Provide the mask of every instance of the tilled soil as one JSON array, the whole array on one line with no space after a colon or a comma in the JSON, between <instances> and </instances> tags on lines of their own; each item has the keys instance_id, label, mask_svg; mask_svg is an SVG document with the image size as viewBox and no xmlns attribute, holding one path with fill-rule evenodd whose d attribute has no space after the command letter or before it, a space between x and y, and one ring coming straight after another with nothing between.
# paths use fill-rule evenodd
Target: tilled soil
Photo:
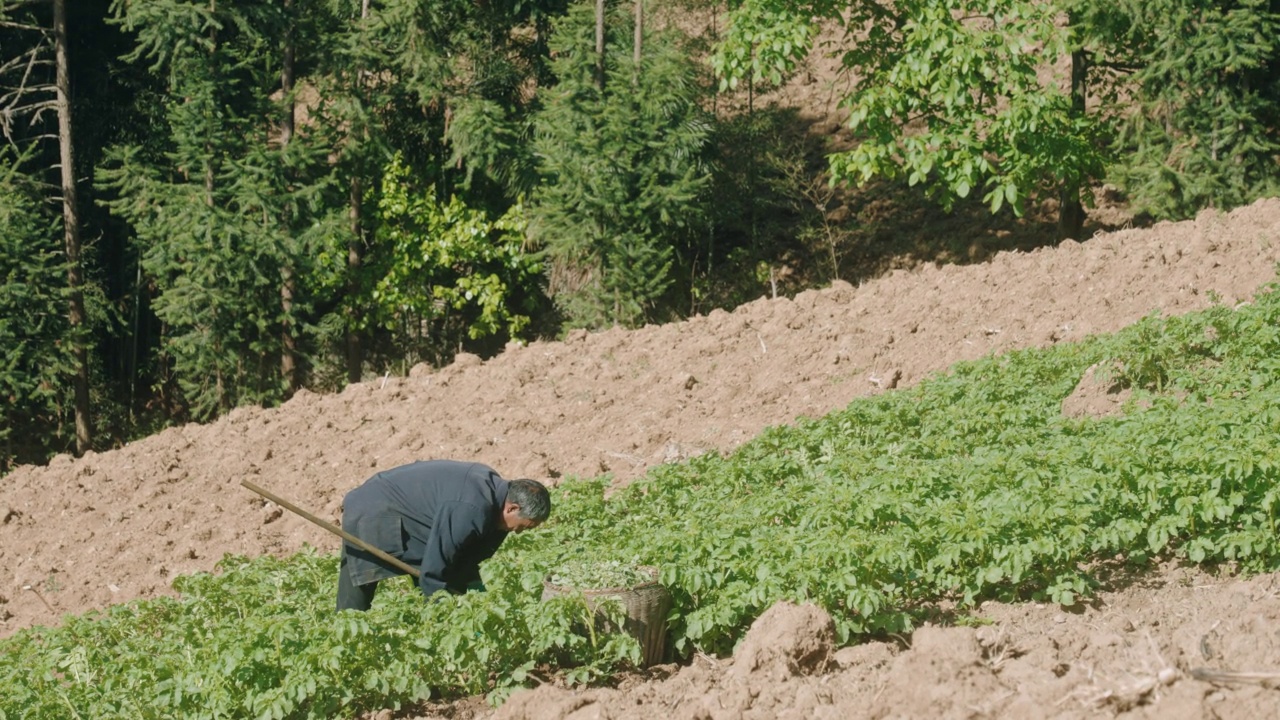
<instances>
[{"instance_id":1,"label":"tilled soil","mask_svg":"<svg viewBox=\"0 0 1280 720\"><path fill-rule=\"evenodd\" d=\"M279 409L242 408L212 423L174 428L114 451L17 469L0 482L0 634L136 598L169 594L173 575L211 569L224 554L286 554L310 545L337 550L333 537L241 488L246 477L336 522L342 495L377 470L419 458L478 459L508 476L548 480L610 473L618 484L633 481L653 465L732 449L764 428L844 407L854 398L907 386L960 360L1117 330L1155 311L1171 314L1246 300L1273 278L1280 255L1280 199L1271 199L1223 215L1208 210L1193 221L1116 232L1028 252L1007 252L980 266L918 266L855 287L845 283L663 326L570 335L565 341L513 345L487 363L466 354L438 373L419 367L406 378L377 378L329 396L303 392ZM1055 607L1013 606L993 610L992 626L922 630L899 645L868 645L834 652L832 664L775 674L769 661L748 672L729 660L705 659L626 691L630 705L690 717L888 717L1069 717L1148 712L1151 717L1273 717L1273 692L1256 681L1213 685L1189 675L1198 664L1237 670L1280 670L1273 643L1279 629L1270 576L1244 581L1181 575L1101 596L1097 608L1072 616ZM536 717L632 717L603 700L552 688L513 702L501 712ZM1089 412L1090 402L1067 403L1069 412Z\"/></svg>"},{"instance_id":2,"label":"tilled soil","mask_svg":"<svg viewBox=\"0 0 1280 720\"><path fill-rule=\"evenodd\" d=\"M978 613L988 623L972 627L921 626L910 637L834 650L831 618L818 608L780 603L758 618L733 658L720 660L699 656L689 666L654 668L654 679L614 688L575 690L548 685L518 694L497 711L474 706L467 716L511 720L570 718L577 720L644 720L658 716L678 720L845 720L851 718L1147 718L1273 718L1280 715L1280 640L1275 633L1280 615L1280 580L1271 575L1244 580L1209 576L1194 570L1172 568L1122 591L1102 593L1091 608L1072 614L1056 606L987 604Z\"/></svg>"}]
</instances>

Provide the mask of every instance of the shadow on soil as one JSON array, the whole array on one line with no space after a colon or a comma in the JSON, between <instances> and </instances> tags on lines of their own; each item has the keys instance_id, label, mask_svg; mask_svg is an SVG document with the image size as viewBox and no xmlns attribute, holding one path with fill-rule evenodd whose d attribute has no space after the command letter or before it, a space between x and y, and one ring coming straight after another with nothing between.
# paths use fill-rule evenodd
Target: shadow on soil
<instances>
[{"instance_id":1,"label":"shadow on soil","mask_svg":"<svg viewBox=\"0 0 1280 720\"><path fill-rule=\"evenodd\" d=\"M722 280L715 305L726 306L758 297L761 291L789 295L839 279L858 284L899 268L912 268L925 263L965 265L984 262L1003 251L1028 251L1057 244L1057 199L1032 202L1022 218L1007 208L992 214L977 192L948 211L927 196L922 186L910 187L905 181L877 180L860 187L831 183L826 156L853 145L847 130L836 119L807 117L794 108L768 107L725 120L720 126L714 162L717 168L708 233L690 249L702 262L717 266L720 278L735 278L746 287L732 287L734 280ZM1139 225L1114 193L1096 189L1081 241L1099 232Z\"/></svg>"}]
</instances>

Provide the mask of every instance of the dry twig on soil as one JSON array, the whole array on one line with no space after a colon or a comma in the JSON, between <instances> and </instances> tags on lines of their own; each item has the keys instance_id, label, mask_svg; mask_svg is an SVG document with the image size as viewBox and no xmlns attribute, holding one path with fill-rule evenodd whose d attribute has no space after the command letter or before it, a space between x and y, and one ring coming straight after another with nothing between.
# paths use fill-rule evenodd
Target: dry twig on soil
<instances>
[{"instance_id":1,"label":"dry twig on soil","mask_svg":"<svg viewBox=\"0 0 1280 720\"><path fill-rule=\"evenodd\" d=\"M1197 680L1214 683L1256 683L1268 688L1280 687L1280 672L1255 672L1222 670L1204 667L1198 667L1191 670L1191 676Z\"/></svg>"}]
</instances>

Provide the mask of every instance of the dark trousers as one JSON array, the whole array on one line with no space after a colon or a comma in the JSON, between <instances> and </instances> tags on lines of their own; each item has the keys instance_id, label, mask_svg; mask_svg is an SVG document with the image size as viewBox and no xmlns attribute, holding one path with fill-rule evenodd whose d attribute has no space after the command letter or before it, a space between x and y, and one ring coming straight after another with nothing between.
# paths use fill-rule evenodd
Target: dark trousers
<instances>
[{"instance_id":1,"label":"dark trousers","mask_svg":"<svg viewBox=\"0 0 1280 720\"><path fill-rule=\"evenodd\" d=\"M344 545L340 563L337 594L337 610L353 609L361 611L365 611L370 608L379 583L376 581L360 585L355 584L350 578L348 570L348 556Z\"/></svg>"}]
</instances>

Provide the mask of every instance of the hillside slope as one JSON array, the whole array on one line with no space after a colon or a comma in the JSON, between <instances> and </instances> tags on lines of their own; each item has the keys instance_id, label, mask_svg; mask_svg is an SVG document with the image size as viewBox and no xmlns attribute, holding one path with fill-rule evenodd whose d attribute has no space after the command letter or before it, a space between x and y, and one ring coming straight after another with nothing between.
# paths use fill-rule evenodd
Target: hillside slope
<instances>
[{"instance_id":1,"label":"hillside slope","mask_svg":"<svg viewBox=\"0 0 1280 720\"><path fill-rule=\"evenodd\" d=\"M958 361L1021 347L1040 346L1118 329L1154 311L1176 314L1208 306L1215 296L1228 305L1246 299L1273 277L1280 254L1280 200L1274 198L1224 215L1206 211L1194 221L1117 232L1028 253L1006 253L985 264L900 271L857 288L844 284L786 299L767 299L668 326L572 335L564 341L513 347L487 363L468 355L438 373L418 368L408 377L365 382L328 397L304 392L279 409L242 408L213 423L175 428L117 450L76 460L59 456L48 467L21 467L0 483L0 634L131 599L168 593L173 575L212 569L223 554L291 553L306 543L336 551L334 538L239 487L245 477L336 521L342 495L378 469L420 458L449 457L487 462L508 477L558 478L611 473L618 482L631 482L651 466L704 452L730 450L765 427L840 408L856 397L909 385Z\"/></svg>"}]
</instances>

